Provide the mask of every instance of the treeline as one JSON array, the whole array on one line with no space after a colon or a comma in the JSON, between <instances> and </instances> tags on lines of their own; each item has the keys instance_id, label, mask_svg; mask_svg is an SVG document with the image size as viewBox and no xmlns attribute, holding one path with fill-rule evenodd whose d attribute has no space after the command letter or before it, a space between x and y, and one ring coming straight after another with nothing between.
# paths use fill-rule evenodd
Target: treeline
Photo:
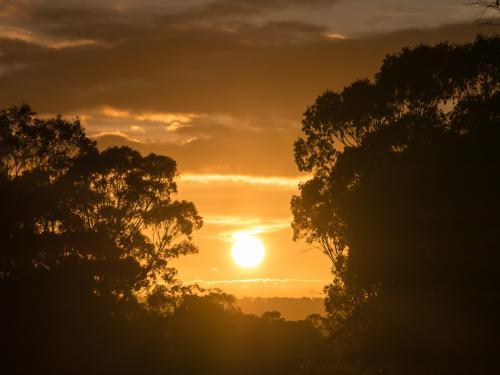
<instances>
[{"instance_id":1,"label":"treeline","mask_svg":"<svg viewBox=\"0 0 500 375\"><path fill-rule=\"evenodd\" d=\"M261 315L266 312L275 310L279 311L284 318L288 320L302 320L312 314L324 314L324 298L314 297L315 298L305 297L296 298L290 297L244 297L237 300L237 304L243 312L256 315Z\"/></svg>"}]
</instances>

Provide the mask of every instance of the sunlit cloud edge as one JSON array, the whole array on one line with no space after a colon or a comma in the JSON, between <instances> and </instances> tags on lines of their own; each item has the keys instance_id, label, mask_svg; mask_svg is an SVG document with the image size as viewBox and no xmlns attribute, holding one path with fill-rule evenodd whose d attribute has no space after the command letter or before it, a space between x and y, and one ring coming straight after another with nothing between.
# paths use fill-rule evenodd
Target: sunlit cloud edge
<instances>
[{"instance_id":1,"label":"sunlit cloud edge","mask_svg":"<svg viewBox=\"0 0 500 375\"><path fill-rule=\"evenodd\" d=\"M206 184L211 183L223 183L242 184L279 187L293 189L293 190L297 189L298 185L309 178L304 176L293 177L271 176L258 176L250 175L228 174L182 174L180 177L180 181L187 183L202 183Z\"/></svg>"}]
</instances>

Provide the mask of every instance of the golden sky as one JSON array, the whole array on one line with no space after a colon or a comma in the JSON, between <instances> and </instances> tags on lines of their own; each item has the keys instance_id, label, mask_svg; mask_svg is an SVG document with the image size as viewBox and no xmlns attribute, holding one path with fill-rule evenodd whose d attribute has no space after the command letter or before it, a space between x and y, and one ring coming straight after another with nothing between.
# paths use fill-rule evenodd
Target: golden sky
<instances>
[{"instance_id":1,"label":"golden sky","mask_svg":"<svg viewBox=\"0 0 500 375\"><path fill-rule=\"evenodd\" d=\"M478 26L478 20L488 15L457 0L377 0L148 0L144 1L42 0L0 0L0 103L2 107L27 102L41 115L61 113L67 117L80 116L90 136L98 140L100 147L127 144L145 153L152 152L166 154L177 160L181 174L179 185L180 197L194 201L205 221L204 228L194 236L201 252L176 261L181 280L220 288L240 296L321 296L321 289L329 280L329 264L326 257L309 245L291 240L289 201L299 182L307 177L298 173L293 160L293 142L300 134L301 113L325 89L340 89L354 79L372 76L386 55L403 47L446 40L460 42L473 39L477 32L489 33L487 26ZM232 234L240 230L254 230L268 249L263 263L255 269L245 270L235 265L230 256Z\"/></svg>"}]
</instances>

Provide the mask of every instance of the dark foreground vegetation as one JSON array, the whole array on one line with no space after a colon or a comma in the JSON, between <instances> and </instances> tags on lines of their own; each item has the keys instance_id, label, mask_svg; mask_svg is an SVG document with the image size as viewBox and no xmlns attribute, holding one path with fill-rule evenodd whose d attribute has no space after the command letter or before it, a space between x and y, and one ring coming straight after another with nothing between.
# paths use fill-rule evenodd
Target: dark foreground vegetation
<instances>
[{"instance_id":1,"label":"dark foreground vegetation","mask_svg":"<svg viewBox=\"0 0 500 375\"><path fill-rule=\"evenodd\" d=\"M327 289L328 326L336 348L344 348L344 358L349 358L369 373L406 374L498 374L500 282L499 199L500 183L500 38L479 38L473 43L459 46L444 44L407 49L386 58L374 81L358 80L339 93L326 92L304 113L303 129L306 137L296 142L296 162L302 170L313 172L315 177L301 187L301 195L292 199L295 236L319 243L332 262L333 282Z\"/></svg>"},{"instance_id":2,"label":"dark foreground vegetation","mask_svg":"<svg viewBox=\"0 0 500 375\"><path fill-rule=\"evenodd\" d=\"M125 147L99 151L76 120L38 119L27 105L0 110L0 285L2 338L0 346L2 373L69 374L137 374L491 374L500 373L499 355L500 251L498 233L500 226L500 38L478 38L473 44L422 46L388 56L373 81L357 81L340 92L324 92L304 114L303 129L305 136L296 143L296 158L299 169L314 173L314 178L301 186L300 195L292 199L295 237L319 244L332 263L333 282L326 290L328 317L312 316L302 322L286 322L274 311L259 317L240 314L232 297L221 292L182 286L169 262L172 258L197 252L190 235L203 224L193 203L175 200L176 163L170 158L153 154L145 156Z\"/></svg>"},{"instance_id":3,"label":"dark foreground vegetation","mask_svg":"<svg viewBox=\"0 0 500 375\"><path fill-rule=\"evenodd\" d=\"M234 298L216 290L208 291L182 285L175 277L176 271L169 266L170 259L198 251L191 240L192 232L203 224L192 202L174 201L176 165L170 158L151 154L144 157L129 148L113 148L100 152L85 135L78 121L69 122L59 118L45 120L36 118L28 106L8 108L0 112L0 165L1 169L0 194L2 213L0 225L1 247L0 282L2 338L0 351L2 355L1 366L11 373L63 374L122 373L230 374L283 373L318 359L326 342L320 332L307 322L285 322L275 315L262 318L239 313Z\"/></svg>"}]
</instances>

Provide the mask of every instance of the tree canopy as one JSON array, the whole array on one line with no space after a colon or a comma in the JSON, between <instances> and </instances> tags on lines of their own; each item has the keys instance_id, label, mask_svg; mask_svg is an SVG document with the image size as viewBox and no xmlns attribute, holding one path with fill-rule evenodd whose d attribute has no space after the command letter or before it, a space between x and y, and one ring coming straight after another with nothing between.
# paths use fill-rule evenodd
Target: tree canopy
<instances>
[{"instance_id":1,"label":"tree canopy","mask_svg":"<svg viewBox=\"0 0 500 375\"><path fill-rule=\"evenodd\" d=\"M92 294L117 301L137 298L137 293L147 293L162 280L166 283L172 283L176 271L167 264L170 259L198 251L190 239L193 231L201 227L202 220L192 203L172 199L177 189L174 179L177 174L175 161L167 157L153 154L143 156L128 147L112 148L99 152L94 142L86 137L79 120L68 121L59 116L52 119L37 119L27 105L0 111L0 158L2 210L1 240L2 246L0 277L6 280L16 280L36 270L40 273L70 270L73 276L78 275Z\"/></svg>"},{"instance_id":2,"label":"tree canopy","mask_svg":"<svg viewBox=\"0 0 500 375\"><path fill-rule=\"evenodd\" d=\"M195 285L187 285L176 279L176 270L170 265L173 258L197 252L191 236L203 222L193 203L175 199L177 170L175 161L165 156L152 154L144 156L127 147L111 148L101 151L86 135L78 119L69 121L61 117L39 118L27 105L0 110L0 282L2 340L0 344L0 361L4 372L19 374L155 374L163 373L186 374L290 374L325 359L327 344L323 334L309 322L287 322L275 311L263 318L241 313L234 297L217 290L205 290Z\"/></svg>"},{"instance_id":3,"label":"tree canopy","mask_svg":"<svg viewBox=\"0 0 500 375\"><path fill-rule=\"evenodd\" d=\"M339 92L326 91L306 110L303 120L304 137L295 143L296 162L300 170L314 173L314 177L300 186L300 194L292 199L294 236L319 245L332 261L333 281L326 289L331 335L357 353L356 359L369 369L390 373L480 373L493 363L492 352L499 326L495 306L500 300L497 278L500 250L497 236L500 182L498 173L500 162L500 37L478 37L474 42L462 45L443 43L433 46L423 45L387 56L373 80L358 80Z\"/></svg>"},{"instance_id":4,"label":"tree canopy","mask_svg":"<svg viewBox=\"0 0 500 375\"><path fill-rule=\"evenodd\" d=\"M167 297L181 288L175 280L175 269L170 266L171 259L198 251L192 240L192 233L201 227L202 221L193 203L174 199L177 171L175 161L167 157L153 154L143 156L128 147L112 148L102 151L86 135L78 119L69 121L60 117L41 119L27 105L0 110L0 290L3 303L9 307L2 312L4 330L5 352L10 353L10 359L18 359L23 349L33 365L40 361L56 362L71 360L63 355L54 358L57 352L67 353L72 343L83 351L85 338L99 326L104 333L113 315L125 319L148 310L157 310L160 306L146 303L150 296L161 294L171 305L160 305L164 313L174 306ZM45 351L35 349L45 341ZM68 340L61 348L58 338Z\"/></svg>"}]
</instances>

